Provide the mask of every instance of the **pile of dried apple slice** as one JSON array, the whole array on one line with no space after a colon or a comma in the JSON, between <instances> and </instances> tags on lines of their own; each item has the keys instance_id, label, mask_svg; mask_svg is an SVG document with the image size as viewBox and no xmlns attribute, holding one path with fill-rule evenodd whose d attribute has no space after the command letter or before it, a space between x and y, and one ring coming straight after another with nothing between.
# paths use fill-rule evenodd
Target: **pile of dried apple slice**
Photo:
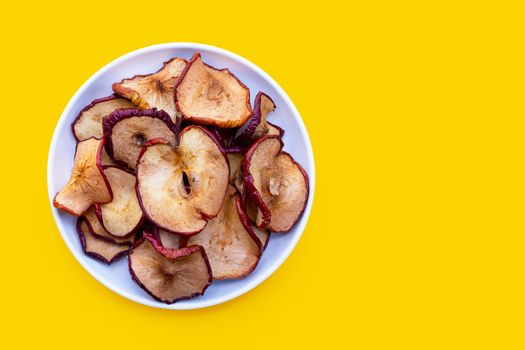
<instances>
[{"instance_id":1,"label":"pile of dried apple slice","mask_svg":"<svg viewBox=\"0 0 525 350\"><path fill-rule=\"evenodd\" d=\"M167 303L202 295L213 280L236 279L247 276L256 268L272 232L288 232L299 219L307 203L309 187L307 174L291 155L283 151L283 129L267 121L267 117L277 107L271 97L261 91L256 95L252 110L249 89L227 69L217 69L203 62L197 52L189 61L177 57L166 62L160 70L148 75L138 75L113 84L114 95L95 100L82 109L72 124L72 130L77 143L71 179L53 200L54 206L77 217L77 230L82 248L86 254L107 264L127 255L131 278L156 300Z\"/></svg>"}]
</instances>

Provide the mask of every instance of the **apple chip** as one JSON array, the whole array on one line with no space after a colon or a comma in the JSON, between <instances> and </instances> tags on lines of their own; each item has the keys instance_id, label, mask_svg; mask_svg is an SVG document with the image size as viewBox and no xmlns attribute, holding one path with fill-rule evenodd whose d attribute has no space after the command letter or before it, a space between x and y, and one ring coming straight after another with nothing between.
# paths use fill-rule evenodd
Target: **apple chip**
<instances>
[{"instance_id":1,"label":"apple chip","mask_svg":"<svg viewBox=\"0 0 525 350\"><path fill-rule=\"evenodd\" d=\"M259 209L257 214L256 223L259 228L267 227L273 232L284 232L289 231L299 218L306 206L309 188L307 175L303 168L287 153L282 151L283 142L278 136L265 136L254 143L247 153L242 165L245 185L248 193L256 203Z\"/></svg>"},{"instance_id":2,"label":"apple chip","mask_svg":"<svg viewBox=\"0 0 525 350\"><path fill-rule=\"evenodd\" d=\"M144 232L148 232L155 235L155 237L159 240L161 244L164 248L177 249L186 246L187 241L188 237L181 235L169 232L158 227L150 223L150 225L146 228L145 228Z\"/></svg>"},{"instance_id":3,"label":"apple chip","mask_svg":"<svg viewBox=\"0 0 525 350\"><path fill-rule=\"evenodd\" d=\"M241 201L244 207L246 198L246 194L241 166L242 162L244 158L244 153L227 153L228 158L230 166L230 178L229 183L235 187L241 196Z\"/></svg>"},{"instance_id":4,"label":"apple chip","mask_svg":"<svg viewBox=\"0 0 525 350\"><path fill-rule=\"evenodd\" d=\"M115 111L103 119L103 125L104 135L107 140L106 148L109 156L113 159L123 163L132 169L135 169L137 160L143 145L149 140L156 138L162 138L174 145L176 141L176 136L178 132L178 125L173 123L168 114L163 111L154 109L143 110L139 109L122 109Z\"/></svg>"},{"instance_id":5,"label":"apple chip","mask_svg":"<svg viewBox=\"0 0 525 350\"><path fill-rule=\"evenodd\" d=\"M104 173L111 187L113 194L113 201L103 204L95 204L97 216L107 232L116 237L123 237L129 235L140 227L145 219L139 204L135 188L136 184L136 179L135 175L117 167L105 167Z\"/></svg>"},{"instance_id":6,"label":"apple chip","mask_svg":"<svg viewBox=\"0 0 525 350\"><path fill-rule=\"evenodd\" d=\"M202 295L211 282L212 274L205 251L201 246L194 245L178 249L172 249L164 248L154 236L145 232L143 238L136 242L129 255L129 269L132 279L145 291L158 301L170 304L180 300L187 299Z\"/></svg>"},{"instance_id":7,"label":"apple chip","mask_svg":"<svg viewBox=\"0 0 525 350\"><path fill-rule=\"evenodd\" d=\"M184 129L180 134L180 141L178 146L174 147L166 140L158 139L148 142L143 149L137 165L137 191L143 211L149 220L159 227L167 231L187 235L197 234L205 227L208 220L218 214L224 198L229 178L229 167L227 157L207 130L198 126L191 126Z\"/></svg>"},{"instance_id":8,"label":"apple chip","mask_svg":"<svg viewBox=\"0 0 525 350\"><path fill-rule=\"evenodd\" d=\"M177 109L185 119L201 124L213 125L225 128L233 128L242 125L252 114L249 89L227 69L218 70L202 62L200 54L196 53L185 68L175 88L175 99Z\"/></svg>"},{"instance_id":9,"label":"apple chip","mask_svg":"<svg viewBox=\"0 0 525 350\"><path fill-rule=\"evenodd\" d=\"M241 173L241 165L244 158L244 154L242 153L227 153L229 163L230 167L230 182L231 184L235 184L237 179Z\"/></svg>"},{"instance_id":10,"label":"apple chip","mask_svg":"<svg viewBox=\"0 0 525 350\"><path fill-rule=\"evenodd\" d=\"M268 114L274 110L275 110L276 106L272 99L267 95L260 91L255 97L253 114L249 120L237 131L235 138L235 142L241 144L248 144L266 135L270 132L270 127L266 119ZM275 134L275 126L272 130Z\"/></svg>"},{"instance_id":11,"label":"apple chip","mask_svg":"<svg viewBox=\"0 0 525 350\"><path fill-rule=\"evenodd\" d=\"M135 108L134 104L128 100L115 95L112 95L107 97L96 99L82 109L72 124L72 131L77 141L81 141L86 140L92 137L99 138L99 139L103 137L102 123L102 118L117 109L124 108Z\"/></svg>"},{"instance_id":12,"label":"apple chip","mask_svg":"<svg viewBox=\"0 0 525 350\"><path fill-rule=\"evenodd\" d=\"M259 246L261 250L261 253L265 250L268 244L270 239L271 233L269 230L265 229L258 229L258 228L254 226L250 226L253 232L257 237L259 241Z\"/></svg>"},{"instance_id":13,"label":"apple chip","mask_svg":"<svg viewBox=\"0 0 525 350\"><path fill-rule=\"evenodd\" d=\"M225 137L226 135L220 131L223 130L230 130L228 129L221 129L217 127L215 127L211 126L213 127L207 127L207 130L213 135L215 139L221 146L225 146L227 141ZM192 124L187 122L188 126Z\"/></svg>"},{"instance_id":14,"label":"apple chip","mask_svg":"<svg viewBox=\"0 0 525 350\"><path fill-rule=\"evenodd\" d=\"M111 159L107 153L107 152L104 147L101 152L101 164L103 167L106 166L115 166L118 164L112 159Z\"/></svg>"},{"instance_id":15,"label":"apple chip","mask_svg":"<svg viewBox=\"0 0 525 350\"><path fill-rule=\"evenodd\" d=\"M92 138L80 142L77 145L73 168L70 180L61 191L56 194L53 201L54 206L76 216L80 215L95 203L105 203L111 201L112 197L112 193L101 166L101 152L104 144L104 140Z\"/></svg>"},{"instance_id":16,"label":"apple chip","mask_svg":"<svg viewBox=\"0 0 525 350\"><path fill-rule=\"evenodd\" d=\"M159 239L163 247L167 248L176 249L186 246L187 241L187 237L166 231L162 229L158 229L158 233Z\"/></svg>"},{"instance_id":17,"label":"apple chip","mask_svg":"<svg viewBox=\"0 0 525 350\"><path fill-rule=\"evenodd\" d=\"M169 114L173 121L175 121L176 115L176 111L174 99L174 86L186 66L187 61L181 58L174 58L164 63L161 69L155 73L147 75L138 75L129 79L125 79L119 83L114 83L112 87L114 92L127 98L141 108L146 109L156 108L164 111Z\"/></svg>"},{"instance_id":18,"label":"apple chip","mask_svg":"<svg viewBox=\"0 0 525 350\"><path fill-rule=\"evenodd\" d=\"M124 245L129 247L133 241L133 235L129 235L124 237L118 237L111 234L105 230L97 216L95 207L93 206L84 212L82 216L86 219L90 226L91 230L91 234L97 238L108 241L115 244L120 245Z\"/></svg>"},{"instance_id":19,"label":"apple chip","mask_svg":"<svg viewBox=\"0 0 525 350\"><path fill-rule=\"evenodd\" d=\"M251 225L248 215L244 208L244 206L241 202L240 196L236 201L236 206L239 217L241 223L245 229L256 243L259 249L261 254L264 250L269 242L270 234L269 230L263 229L259 229Z\"/></svg>"},{"instance_id":20,"label":"apple chip","mask_svg":"<svg viewBox=\"0 0 525 350\"><path fill-rule=\"evenodd\" d=\"M283 137L284 135L284 130L280 127L276 125L269 122L267 122L268 130L267 135Z\"/></svg>"},{"instance_id":21,"label":"apple chip","mask_svg":"<svg viewBox=\"0 0 525 350\"><path fill-rule=\"evenodd\" d=\"M207 254L211 266L213 278L218 280L242 278L254 270L260 258L260 248L258 244L258 238L254 239L245 229L239 217L238 209L236 203L240 200L234 187L230 185L227 192L224 203L219 214L214 218L209 221L207 226L198 234L189 238L188 244L197 244L203 246Z\"/></svg>"},{"instance_id":22,"label":"apple chip","mask_svg":"<svg viewBox=\"0 0 525 350\"><path fill-rule=\"evenodd\" d=\"M114 261L128 252L129 246L120 245L98 238L92 234L92 230L87 220L83 217L79 217L77 220L77 230L83 251L88 255L107 264L110 264Z\"/></svg>"}]
</instances>

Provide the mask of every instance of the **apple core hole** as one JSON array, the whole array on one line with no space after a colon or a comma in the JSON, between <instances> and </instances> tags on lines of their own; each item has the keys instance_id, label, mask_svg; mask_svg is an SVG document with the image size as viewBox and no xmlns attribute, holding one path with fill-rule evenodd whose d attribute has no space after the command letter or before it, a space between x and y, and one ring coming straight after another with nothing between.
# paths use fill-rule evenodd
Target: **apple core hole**
<instances>
[{"instance_id":1,"label":"apple core hole","mask_svg":"<svg viewBox=\"0 0 525 350\"><path fill-rule=\"evenodd\" d=\"M147 140L144 134L140 133L136 133L138 134L134 134L133 137L134 142L139 146L141 146L145 144Z\"/></svg>"},{"instance_id":2,"label":"apple core hole","mask_svg":"<svg viewBox=\"0 0 525 350\"><path fill-rule=\"evenodd\" d=\"M183 170L182 175L183 188L188 196L191 192L191 188L189 179L187 174Z\"/></svg>"}]
</instances>

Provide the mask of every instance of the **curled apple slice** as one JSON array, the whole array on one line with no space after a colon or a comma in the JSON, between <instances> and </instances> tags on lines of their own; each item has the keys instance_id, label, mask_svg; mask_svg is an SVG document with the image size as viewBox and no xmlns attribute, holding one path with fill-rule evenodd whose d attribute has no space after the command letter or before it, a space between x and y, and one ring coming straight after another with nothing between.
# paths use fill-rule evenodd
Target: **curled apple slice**
<instances>
[{"instance_id":1,"label":"curled apple slice","mask_svg":"<svg viewBox=\"0 0 525 350\"><path fill-rule=\"evenodd\" d=\"M205 227L208 220L218 214L224 198L229 178L229 167L227 158L210 133L202 127L191 126L184 129L180 134L179 146L174 147L168 141L161 139L152 140L145 145L137 163L137 191L142 209L149 220L162 229L184 235L191 235L199 232Z\"/></svg>"},{"instance_id":2,"label":"curled apple slice","mask_svg":"<svg viewBox=\"0 0 525 350\"><path fill-rule=\"evenodd\" d=\"M237 129L218 128L220 127L210 126L212 127L208 127L208 128L215 136L218 141L220 141L221 145L225 148L229 148L229 146L236 130Z\"/></svg>"},{"instance_id":3,"label":"curled apple slice","mask_svg":"<svg viewBox=\"0 0 525 350\"><path fill-rule=\"evenodd\" d=\"M202 295L211 282L212 278L211 271L205 251L201 246L194 245L178 249L172 249L164 248L154 236L145 232L143 238L136 242L129 255L129 269L132 279L145 291L158 301L170 304L177 301Z\"/></svg>"},{"instance_id":4,"label":"curled apple slice","mask_svg":"<svg viewBox=\"0 0 525 350\"><path fill-rule=\"evenodd\" d=\"M267 122L268 130L267 135L283 137L284 135L284 129L276 125L269 122Z\"/></svg>"},{"instance_id":5,"label":"curled apple slice","mask_svg":"<svg viewBox=\"0 0 525 350\"><path fill-rule=\"evenodd\" d=\"M271 233L269 230L265 229L258 229L258 228L254 226L250 226L252 230L255 235L259 240L260 245L259 246L261 250L261 253L265 250L268 244L270 239Z\"/></svg>"},{"instance_id":6,"label":"curled apple slice","mask_svg":"<svg viewBox=\"0 0 525 350\"><path fill-rule=\"evenodd\" d=\"M227 69L218 70L202 62L200 54L196 53L185 68L175 88L175 100L177 109L185 119L201 124L213 125L225 128L233 128L242 125L252 114L249 89Z\"/></svg>"},{"instance_id":7,"label":"curled apple slice","mask_svg":"<svg viewBox=\"0 0 525 350\"><path fill-rule=\"evenodd\" d=\"M259 208L255 224L260 228L268 227L272 232L284 232L289 231L299 218L306 206L309 189L307 173L288 153L282 151L283 143L278 136L265 136L254 143L247 153L242 165L245 185L248 193Z\"/></svg>"},{"instance_id":8,"label":"curled apple slice","mask_svg":"<svg viewBox=\"0 0 525 350\"><path fill-rule=\"evenodd\" d=\"M114 261L128 252L130 246L119 245L106 240L100 239L93 235L92 229L88 221L83 217L78 217L76 226L82 248L85 253L90 256L107 264L110 264Z\"/></svg>"},{"instance_id":9,"label":"curled apple slice","mask_svg":"<svg viewBox=\"0 0 525 350\"><path fill-rule=\"evenodd\" d=\"M244 158L244 153L239 153L227 153L228 158L230 166L230 178L229 183L235 187L241 196L241 204L245 205L246 198L246 194L243 177L241 166Z\"/></svg>"},{"instance_id":10,"label":"curled apple slice","mask_svg":"<svg viewBox=\"0 0 525 350\"><path fill-rule=\"evenodd\" d=\"M103 137L102 123L102 118L117 109L124 108L134 108L135 106L132 102L116 95L113 95L98 99L93 101L82 109L74 121L71 126L74 135L77 141L81 141L86 140L92 137L99 138L99 139Z\"/></svg>"},{"instance_id":11,"label":"curled apple slice","mask_svg":"<svg viewBox=\"0 0 525 350\"><path fill-rule=\"evenodd\" d=\"M242 153L227 153L229 163L230 167L230 184L234 184L236 180L239 176L240 174L242 177L241 169L241 165L244 158L244 154Z\"/></svg>"},{"instance_id":12,"label":"curled apple slice","mask_svg":"<svg viewBox=\"0 0 525 350\"><path fill-rule=\"evenodd\" d=\"M155 73L147 75L138 75L129 79L125 79L119 83L114 83L112 86L114 92L129 99L134 103L141 108L146 109L156 108L164 111L169 114L171 118L175 121L176 115L176 111L174 99L174 87L176 82L183 71L187 63L183 58L174 58L164 63L161 69Z\"/></svg>"},{"instance_id":13,"label":"curled apple slice","mask_svg":"<svg viewBox=\"0 0 525 350\"><path fill-rule=\"evenodd\" d=\"M119 245L130 246L133 241L133 235L129 235L124 237L118 237L111 234L105 230L97 216L95 207L93 206L83 213L82 216L86 219L90 226L91 230L91 234L97 238L108 241L115 244Z\"/></svg>"},{"instance_id":14,"label":"curled apple slice","mask_svg":"<svg viewBox=\"0 0 525 350\"><path fill-rule=\"evenodd\" d=\"M197 244L203 246L207 254L212 270L213 278L218 280L242 278L254 270L260 258L260 249L258 237L253 237L245 229L240 218L240 197L238 196L234 187L230 185L227 192L224 203L218 215L209 221L207 226L198 234L189 238L188 244Z\"/></svg>"},{"instance_id":15,"label":"curled apple slice","mask_svg":"<svg viewBox=\"0 0 525 350\"><path fill-rule=\"evenodd\" d=\"M236 201L236 206L239 217L241 223L245 229L256 243L259 249L261 254L264 250L269 242L270 234L269 230L263 229L259 229L251 225L249 217L241 201L240 196Z\"/></svg>"},{"instance_id":16,"label":"curled apple slice","mask_svg":"<svg viewBox=\"0 0 525 350\"><path fill-rule=\"evenodd\" d=\"M135 169L137 160L143 145L149 140L156 138L163 138L172 144L175 144L178 131L178 125L173 123L168 114L164 111L153 109L144 110L138 109L121 109L113 112L103 119L103 125L104 135L107 140L106 150L111 158L125 164L130 168Z\"/></svg>"},{"instance_id":17,"label":"curled apple slice","mask_svg":"<svg viewBox=\"0 0 525 350\"><path fill-rule=\"evenodd\" d=\"M136 184L136 178L134 174L117 167L105 167L104 173L111 187L113 194L113 200L107 203L95 205L97 216L105 229L110 234L117 237L123 237L129 235L138 229L142 224L145 218L139 204L135 188Z\"/></svg>"},{"instance_id":18,"label":"curled apple slice","mask_svg":"<svg viewBox=\"0 0 525 350\"><path fill-rule=\"evenodd\" d=\"M248 144L268 134L270 130L267 120L267 115L274 110L275 110L276 106L272 99L269 96L262 92L258 92L254 101L254 111L251 117L237 132L235 138L235 142L241 144ZM273 128L271 132L275 132L275 128Z\"/></svg>"},{"instance_id":19,"label":"curled apple slice","mask_svg":"<svg viewBox=\"0 0 525 350\"><path fill-rule=\"evenodd\" d=\"M101 164L101 152L104 144L104 140L92 138L79 142L77 146L72 173L69 181L62 190L55 195L53 202L55 207L76 216L80 215L95 203L105 203L111 201L112 197L111 189L103 172Z\"/></svg>"},{"instance_id":20,"label":"curled apple slice","mask_svg":"<svg viewBox=\"0 0 525 350\"><path fill-rule=\"evenodd\" d=\"M187 243L188 237L166 231L151 224L151 227L145 230L145 232L150 232L155 235L161 244L165 248L176 249L184 247Z\"/></svg>"},{"instance_id":21,"label":"curled apple slice","mask_svg":"<svg viewBox=\"0 0 525 350\"><path fill-rule=\"evenodd\" d=\"M182 247L186 245L187 241L187 237L169 232L162 229L159 229L158 233L162 246L166 248L177 249Z\"/></svg>"},{"instance_id":22,"label":"curled apple slice","mask_svg":"<svg viewBox=\"0 0 525 350\"><path fill-rule=\"evenodd\" d=\"M103 167L106 166L116 166L117 164L114 160L110 158L105 149L105 146L102 150L101 155L101 164Z\"/></svg>"}]
</instances>

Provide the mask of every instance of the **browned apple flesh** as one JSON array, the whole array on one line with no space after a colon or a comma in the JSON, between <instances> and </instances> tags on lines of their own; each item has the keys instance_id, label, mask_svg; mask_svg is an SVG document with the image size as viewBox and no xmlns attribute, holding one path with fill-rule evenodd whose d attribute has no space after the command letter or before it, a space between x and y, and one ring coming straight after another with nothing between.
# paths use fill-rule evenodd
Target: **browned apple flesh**
<instances>
[{"instance_id":1,"label":"browned apple flesh","mask_svg":"<svg viewBox=\"0 0 525 350\"><path fill-rule=\"evenodd\" d=\"M101 152L101 164L103 167L106 166L115 166L118 164L112 159L111 159L107 153L107 152L104 147Z\"/></svg>"},{"instance_id":2,"label":"browned apple flesh","mask_svg":"<svg viewBox=\"0 0 525 350\"><path fill-rule=\"evenodd\" d=\"M204 249L200 246L195 245L177 249L170 249L162 247L161 243L152 235L144 232L144 237L137 241L129 255L129 269L132 279L145 291L158 301L170 304L180 300L187 299L202 295L211 282L212 278L211 270Z\"/></svg>"},{"instance_id":3,"label":"browned apple flesh","mask_svg":"<svg viewBox=\"0 0 525 350\"><path fill-rule=\"evenodd\" d=\"M106 150L111 158L124 164L135 170L137 160L143 145L149 140L156 138L163 138L174 145L176 141L176 135L178 132L178 125L173 123L168 115L163 111L152 109L145 110L137 109L123 109L115 111L103 119L103 125L104 135L107 140Z\"/></svg>"},{"instance_id":4,"label":"browned apple flesh","mask_svg":"<svg viewBox=\"0 0 525 350\"><path fill-rule=\"evenodd\" d=\"M268 130L267 135L283 137L284 135L284 130L280 127L276 125L269 122L267 122Z\"/></svg>"},{"instance_id":5,"label":"browned apple flesh","mask_svg":"<svg viewBox=\"0 0 525 350\"><path fill-rule=\"evenodd\" d=\"M101 162L101 151L105 141L93 138L79 142L77 146L71 178L62 190L55 195L53 202L55 207L76 216L80 215L95 203L105 203L111 201L112 197L111 189L103 173Z\"/></svg>"},{"instance_id":6,"label":"browned apple flesh","mask_svg":"<svg viewBox=\"0 0 525 350\"><path fill-rule=\"evenodd\" d=\"M251 196L247 196L246 201L245 210L248 217L251 223L255 223L257 219L258 210L259 210L257 205L256 203Z\"/></svg>"},{"instance_id":7,"label":"browned apple flesh","mask_svg":"<svg viewBox=\"0 0 525 350\"><path fill-rule=\"evenodd\" d=\"M243 163L243 173L247 191L259 208L255 222L260 229L266 227L273 232L285 232L290 230L299 218L306 206L309 188L307 175L303 168L287 153L282 151L283 144L281 139L276 136L265 136L254 143L247 153Z\"/></svg>"},{"instance_id":8,"label":"browned apple flesh","mask_svg":"<svg viewBox=\"0 0 525 350\"><path fill-rule=\"evenodd\" d=\"M224 128L234 128L242 125L252 114L249 89L227 69L219 70L207 65L202 60L198 52L192 58L181 75L175 89L175 99L177 109L184 118L200 124L214 125Z\"/></svg>"},{"instance_id":9,"label":"browned apple flesh","mask_svg":"<svg viewBox=\"0 0 525 350\"><path fill-rule=\"evenodd\" d=\"M248 233L256 243L259 249L261 254L264 250L269 242L270 234L269 230L263 229L259 229L252 225L244 206L241 202L240 196L236 201L236 206L240 221L243 226Z\"/></svg>"},{"instance_id":10,"label":"browned apple flesh","mask_svg":"<svg viewBox=\"0 0 525 350\"><path fill-rule=\"evenodd\" d=\"M87 220L83 217L79 217L77 220L77 230L83 251L88 255L107 264L110 264L114 261L128 252L129 246L115 244L106 240L100 239L93 235L92 230Z\"/></svg>"},{"instance_id":11,"label":"browned apple flesh","mask_svg":"<svg viewBox=\"0 0 525 350\"><path fill-rule=\"evenodd\" d=\"M174 90L175 84L186 66L186 60L176 57L164 63L163 67L155 73L147 75L138 75L129 79L125 79L119 83L114 83L112 87L114 92L127 98L139 107L145 109L157 108L164 111L169 114L171 118L175 121L176 115L176 111L174 99Z\"/></svg>"},{"instance_id":12,"label":"browned apple flesh","mask_svg":"<svg viewBox=\"0 0 525 350\"><path fill-rule=\"evenodd\" d=\"M276 106L271 98L263 92L259 92L256 96L254 102L254 109L253 114L249 120L241 127L238 130L235 136L235 142L239 144L250 144L254 141L266 135L270 132L274 133L278 130L267 122L267 115L271 112L275 110Z\"/></svg>"},{"instance_id":13,"label":"browned apple flesh","mask_svg":"<svg viewBox=\"0 0 525 350\"><path fill-rule=\"evenodd\" d=\"M173 249L177 249L186 246L187 241L187 237L177 234L166 231L160 228L157 228L157 232L158 238L160 241L163 247Z\"/></svg>"},{"instance_id":14,"label":"browned apple flesh","mask_svg":"<svg viewBox=\"0 0 525 350\"><path fill-rule=\"evenodd\" d=\"M244 158L244 154L242 153L227 153L228 158L230 166L230 183L233 183L236 178L236 174L240 172L241 172L241 165Z\"/></svg>"},{"instance_id":15,"label":"browned apple flesh","mask_svg":"<svg viewBox=\"0 0 525 350\"><path fill-rule=\"evenodd\" d=\"M187 241L189 237L167 231L160 228L148 221L144 226L144 232L154 235L155 237L160 243L164 248L175 249L182 248L187 245Z\"/></svg>"},{"instance_id":16,"label":"browned apple flesh","mask_svg":"<svg viewBox=\"0 0 525 350\"><path fill-rule=\"evenodd\" d=\"M181 132L179 145L175 147L165 140L159 139L153 140L145 146L137 164L137 191L142 208L148 219L160 228L175 233L190 235L198 233L205 227L208 220L218 214L224 198L229 178L229 167L227 157L206 129L198 126L191 126L186 128Z\"/></svg>"},{"instance_id":17,"label":"browned apple flesh","mask_svg":"<svg viewBox=\"0 0 525 350\"><path fill-rule=\"evenodd\" d=\"M242 170L241 165L244 158L244 153L227 153L228 158L230 166L230 181L229 179L230 184L234 185L241 195L245 194Z\"/></svg>"},{"instance_id":18,"label":"browned apple flesh","mask_svg":"<svg viewBox=\"0 0 525 350\"><path fill-rule=\"evenodd\" d=\"M260 96L259 101L259 106L257 106L257 100L255 104L257 109L261 116L261 121L257 127L251 139L254 140L266 135L269 131L269 126L267 120L267 115L276 109L276 106L272 99L267 95L263 93L257 95Z\"/></svg>"},{"instance_id":19,"label":"browned apple flesh","mask_svg":"<svg viewBox=\"0 0 525 350\"><path fill-rule=\"evenodd\" d=\"M188 245L197 244L203 246L208 257L212 270L213 278L217 280L232 279L242 278L254 270L259 260L260 254L260 249L256 241L245 229L239 217L236 202L239 198L234 187L230 185L227 192L224 203L218 216L210 220L205 228L198 234L189 238Z\"/></svg>"},{"instance_id":20,"label":"browned apple flesh","mask_svg":"<svg viewBox=\"0 0 525 350\"><path fill-rule=\"evenodd\" d=\"M269 230L265 229L259 229L256 227L252 225L253 226L250 226L255 235L259 240L259 246L261 250L261 254L267 246L268 245L271 233Z\"/></svg>"},{"instance_id":21,"label":"browned apple flesh","mask_svg":"<svg viewBox=\"0 0 525 350\"><path fill-rule=\"evenodd\" d=\"M129 235L138 229L143 222L144 216L140 207L135 189L136 185L136 179L135 175L117 167L105 167L104 173L111 187L113 194L113 201L103 204L96 204L97 215L105 230L112 235L118 237L123 237Z\"/></svg>"},{"instance_id":22,"label":"browned apple flesh","mask_svg":"<svg viewBox=\"0 0 525 350\"><path fill-rule=\"evenodd\" d=\"M86 210L82 215L88 222L91 228L92 235L100 239L105 240L120 245L125 245L129 247L133 241L133 235L121 237L114 236L105 230L96 214L96 210L94 206Z\"/></svg>"},{"instance_id":23,"label":"browned apple flesh","mask_svg":"<svg viewBox=\"0 0 525 350\"><path fill-rule=\"evenodd\" d=\"M72 125L72 130L75 137L78 141L86 140L92 137L99 138L99 139L103 137L102 122L103 117L120 108L133 108L136 106L129 100L113 95L107 97L96 99L82 109L76 118Z\"/></svg>"}]
</instances>

